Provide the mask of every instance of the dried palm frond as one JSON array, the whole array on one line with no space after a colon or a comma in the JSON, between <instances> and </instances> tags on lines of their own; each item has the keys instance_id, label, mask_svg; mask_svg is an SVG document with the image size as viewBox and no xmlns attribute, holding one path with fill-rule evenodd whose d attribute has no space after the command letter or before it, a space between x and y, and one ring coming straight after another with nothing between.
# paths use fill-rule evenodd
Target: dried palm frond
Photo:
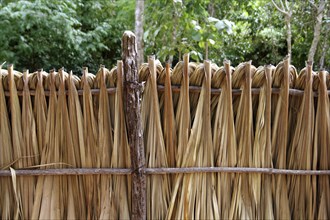
<instances>
[{"instance_id":1,"label":"dried palm frond","mask_svg":"<svg viewBox=\"0 0 330 220\"><path fill-rule=\"evenodd\" d=\"M176 167L183 167L183 157L187 149L190 132L190 122L189 85L189 54L185 54L183 58L182 69L179 64L174 68L172 78L181 78L176 75L181 75L182 80L181 85L179 99L177 106L176 115L176 123L178 143L176 159ZM169 204L169 208L167 214L166 219L177 218L183 218L183 215L178 216L178 208L183 206L183 200L177 201L179 200L178 195L182 188L181 182L184 175L180 174L175 176L174 181L172 184L173 187L172 190L171 200ZM181 72L178 71L181 70Z\"/></svg>"},{"instance_id":2,"label":"dried palm frond","mask_svg":"<svg viewBox=\"0 0 330 220\"><path fill-rule=\"evenodd\" d=\"M30 89L34 87L35 87L36 93L35 91L34 103L33 107L35 120L36 124L37 136L38 149L41 157L42 152L45 145L45 134L47 119L47 104L44 89L44 84L48 75L49 74L41 70L31 76L31 80L29 80L30 84L29 85ZM30 82L32 81L37 81L34 83ZM43 164L42 160L40 164ZM37 85L35 86L30 86L32 85Z\"/></svg>"},{"instance_id":3,"label":"dried palm frond","mask_svg":"<svg viewBox=\"0 0 330 220\"><path fill-rule=\"evenodd\" d=\"M59 154L60 161L70 165L74 167L78 167L79 154L79 149L74 149L80 146L73 146L72 127L70 127L69 111L68 109L65 84L66 79L68 79L69 74L60 69L58 74L54 79L59 79L58 84L58 99L56 112L55 139L55 149L57 149ZM73 219L76 218L80 218L84 216L80 210L82 209L81 205L82 197L79 192L79 184L77 176L65 176L60 178L55 177L55 181L59 181L61 186L60 188L54 184L53 193L54 198L58 198L58 202L62 203L54 206L59 208L58 214L63 218ZM72 93L69 98L73 99L73 92L71 87L69 92ZM72 120L72 126L75 126L73 118ZM74 111L73 107L71 107L71 111ZM74 102L70 103L74 105ZM76 151L78 154L76 157ZM61 164L60 167L64 167ZM56 191L58 194L57 196Z\"/></svg>"},{"instance_id":4,"label":"dried palm frond","mask_svg":"<svg viewBox=\"0 0 330 220\"><path fill-rule=\"evenodd\" d=\"M73 162L69 157L67 161L63 161L69 163L75 162L75 164L70 164L77 168L84 167L91 165L90 155L87 154L84 144L83 121L83 115L76 86L80 85L80 79L76 76L73 75L71 70L67 79L66 78L66 82L68 89L67 111L65 108L63 113L67 114L69 125L71 133L72 139L72 145L67 145L67 152L71 155ZM87 205L85 200L86 194L93 190L93 188L87 190L86 187L87 183L83 184L88 177L73 177L68 178L68 184L76 184L68 187L72 187L72 191L73 197L79 199L75 204L76 209L84 210L86 206L88 207L86 211L80 211L79 213L75 213L75 216L86 220L87 213L91 214L91 207ZM89 186L89 188L93 186L92 182ZM67 134L66 138L69 138L69 134ZM67 143L70 144L70 138ZM87 182L89 183L93 181Z\"/></svg>"},{"instance_id":5,"label":"dried palm frond","mask_svg":"<svg viewBox=\"0 0 330 220\"><path fill-rule=\"evenodd\" d=\"M329 100L327 92L326 78L329 74L324 71L320 71L317 78L318 84L318 100L316 117L315 122L314 145L314 149L318 153L313 157L317 156L317 168L321 170L329 170L330 168L329 164L330 152L329 148L330 144L330 129ZM318 207L316 211L317 217L319 219L330 219L330 202L329 200L330 196L330 192L329 177L325 176L318 176L317 194L318 202L315 208Z\"/></svg>"},{"instance_id":6,"label":"dried palm frond","mask_svg":"<svg viewBox=\"0 0 330 220\"><path fill-rule=\"evenodd\" d=\"M225 68L226 67L222 66L213 74L211 82L211 88L214 89L221 89L221 85L222 85L226 77ZM222 94L212 94L211 97L211 113L212 125L212 129L214 128L215 120L215 119L217 112L219 97ZM234 71L234 67L230 67L230 72L231 76Z\"/></svg>"},{"instance_id":7,"label":"dried palm frond","mask_svg":"<svg viewBox=\"0 0 330 220\"><path fill-rule=\"evenodd\" d=\"M13 65L9 65L8 70L8 82L10 94L10 100L11 122L11 127L12 131L11 134L14 160L18 160L13 166L15 169L24 167L23 158L23 150L24 142L23 142L21 109L19 99L17 92L16 83L14 77ZM28 209L28 201L23 201L22 198L29 198L28 190L24 189L30 184L24 183L22 177L18 177L17 182L13 182L14 186L18 189L15 193L15 198L16 202L14 214L14 218L16 219L20 217L25 217L23 211ZM17 80L20 79L18 75Z\"/></svg>"},{"instance_id":8,"label":"dried palm frond","mask_svg":"<svg viewBox=\"0 0 330 220\"><path fill-rule=\"evenodd\" d=\"M259 98L257 114L256 119L256 124L255 139L253 147L253 167L259 167L272 168L271 145L271 96L272 74L273 69L272 66L268 66L264 68L258 68L254 76L252 84L253 87L260 87L260 91ZM252 187L253 195L255 206L255 214L254 218L259 219L274 219L273 209L272 205L272 193L271 176L258 174L252 174Z\"/></svg>"},{"instance_id":9,"label":"dried palm frond","mask_svg":"<svg viewBox=\"0 0 330 220\"><path fill-rule=\"evenodd\" d=\"M60 199L60 188L61 186L60 177L48 176L44 177L39 177L38 179L35 196L35 200L32 215L32 219L38 218L42 219L61 218ZM60 152L55 143L56 139L56 120L57 98L55 84L55 72L51 71L47 79L48 87L50 91L49 103L45 136L45 146L41 155L41 161L47 164L55 163L55 168L61 168L57 163L61 162Z\"/></svg>"},{"instance_id":10,"label":"dried palm frond","mask_svg":"<svg viewBox=\"0 0 330 220\"><path fill-rule=\"evenodd\" d=\"M3 80L4 76L7 75L7 71L2 70L2 66L0 66L0 119L1 117L0 124L0 169L4 169L9 167L14 160L13 156L14 156L12 145L11 134L11 127L7 107L5 93L3 85L4 81ZM14 214L15 202L13 189L10 177L1 177L0 182L1 187L0 188L1 197L0 202L0 219L14 219Z\"/></svg>"},{"instance_id":11,"label":"dried palm frond","mask_svg":"<svg viewBox=\"0 0 330 220\"><path fill-rule=\"evenodd\" d=\"M149 69L149 64L147 63L143 63L140 68L139 71L139 82L143 82L148 80L149 75L149 71L146 70ZM157 75L156 76L156 80L162 71L163 69L163 67L160 62L159 60L155 60L156 70Z\"/></svg>"},{"instance_id":12,"label":"dried palm frond","mask_svg":"<svg viewBox=\"0 0 330 220\"><path fill-rule=\"evenodd\" d=\"M273 80L273 84L276 88L280 86L280 93L277 99L272 99L273 102L275 102L276 109L272 129L272 150L273 164L275 168L284 169L286 168L287 153L288 137L288 124L289 96L290 74L290 58L286 56L285 60L277 65L274 74ZM275 219L291 219L288 197L287 181L287 177L283 175L278 175L273 178L274 186L273 191L274 211L274 215Z\"/></svg>"},{"instance_id":13,"label":"dried palm frond","mask_svg":"<svg viewBox=\"0 0 330 220\"><path fill-rule=\"evenodd\" d=\"M177 206L177 207L174 213L170 208L167 218L184 218L188 219L192 218L201 219L207 219L220 218L219 213L215 189L215 175L203 173L201 174L194 174L178 175L175 180L174 191L172 195L171 206ZM209 61L205 61L204 65L205 76L196 112L196 117L192 129L192 133L189 139L188 145L183 157L182 163L181 167L188 167L192 166L207 167L214 166L214 156L211 129L210 107L211 91L211 65Z\"/></svg>"},{"instance_id":14,"label":"dried palm frond","mask_svg":"<svg viewBox=\"0 0 330 220\"><path fill-rule=\"evenodd\" d=\"M171 167L176 167L177 144L177 139L176 128L174 111L172 95L170 69L169 64L166 65L165 73L166 71L165 82L164 102L163 127L165 143L165 147L167 152L168 166Z\"/></svg>"},{"instance_id":15,"label":"dried palm frond","mask_svg":"<svg viewBox=\"0 0 330 220\"><path fill-rule=\"evenodd\" d=\"M253 71L256 68L251 68L251 61L243 64L236 68L233 77L233 84L238 86L242 89L242 93L240 99L235 123L235 127L237 139L238 146L237 151L237 165L240 167L247 167L252 166L252 156L253 134L253 119L251 89L251 83L253 75L252 69ZM237 219L250 219L254 217L254 211L255 207L252 194L251 183L251 178L246 174L238 174L235 178L234 183L234 187L232 200L230 214L230 218ZM234 78L235 74L237 76Z\"/></svg>"},{"instance_id":16,"label":"dried palm frond","mask_svg":"<svg viewBox=\"0 0 330 220\"><path fill-rule=\"evenodd\" d=\"M191 86L201 86L203 82L204 76L204 68L203 64L201 64L197 66L194 72L192 72L189 76L189 81ZM197 106L199 99L200 93L191 93L189 97L190 99L190 106L191 118L193 124ZM219 68L216 64L212 64L211 67L211 78L213 75Z\"/></svg>"},{"instance_id":17,"label":"dried palm frond","mask_svg":"<svg viewBox=\"0 0 330 220\"><path fill-rule=\"evenodd\" d=\"M107 89L108 88L115 88L116 86L117 77L116 72L117 67L113 67L106 75L106 79L105 80ZM111 127L114 128L115 118L115 93L110 93L108 94L109 100L110 117L111 119Z\"/></svg>"},{"instance_id":18,"label":"dried palm frond","mask_svg":"<svg viewBox=\"0 0 330 220\"><path fill-rule=\"evenodd\" d=\"M290 152L291 152L290 148L291 148L295 130L296 128L298 118L298 114L303 97L301 95L299 96L290 95L289 100L289 111L288 132L287 136L288 140L288 144L287 149L288 159L290 156ZM302 76L299 81L298 79L298 74L296 69L291 65L290 64L289 71L289 87L301 90L304 90L304 84L305 80L302 79L306 76Z\"/></svg>"},{"instance_id":19,"label":"dried palm frond","mask_svg":"<svg viewBox=\"0 0 330 220\"><path fill-rule=\"evenodd\" d=\"M103 67L97 72L96 79L98 85L100 89L99 100L98 104L99 104L98 114L99 128L99 142L101 161L101 167L109 167L110 165L110 161L113 144L113 132L111 124L110 109L107 89L105 79L106 77L109 73L109 71Z\"/></svg>"},{"instance_id":20,"label":"dried palm frond","mask_svg":"<svg viewBox=\"0 0 330 220\"><path fill-rule=\"evenodd\" d=\"M177 166L181 167L184 153L186 151L190 134L191 123L190 112L189 89L189 55L185 54L183 58L183 66L181 74L183 75L181 83L180 93L179 100L177 105L176 118L176 123L178 142L178 147L177 151L176 162Z\"/></svg>"},{"instance_id":21,"label":"dried palm frond","mask_svg":"<svg viewBox=\"0 0 330 220\"><path fill-rule=\"evenodd\" d=\"M43 83L46 81L47 74L41 70L36 73L32 75L30 82L32 81L36 81L36 83L30 83L30 85L36 84L36 91L34 101L34 112L36 125L38 149L40 153L40 165L45 164L47 160L47 153L48 153L45 149L46 132L47 114L47 105L45 96ZM39 213L42 196L43 189L42 189L44 182L45 177L40 175L37 179L37 182L31 218L33 219L36 218Z\"/></svg>"},{"instance_id":22,"label":"dried palm frond","mask_svg":"<svg viewBox=\"0 0 330 220\"><path fill-rule=\"evenodd\" d=\"M216 109L213 132L214 153L215 159L215 165L218 167L235 167L237 163L237 147L235 129L233 112L232 101L232 84L231 79L232 71L229 60L224 62L224 67L219 69L215 74L215 76L218 80L222 82L219 86L221 89L221 93L218 99L218 104ZM230 205L232 198L234 174L222 173L217 174L217 196L219 209L220 219L229 219L229 215Z\"/></svg>"},{"instance_id":23,"label":"dried palm frond","mask_svg":"<svg viewBox=\"0 0 330 220\"><path fill-rule=\"evenodd\" d=\"M183 85L182 80L183 82L183 74L184 68L188 69L187 70L188 77L194 72L198 64L190 62L189 64L189 58L187 62L187 64L181 61L177 63L172 72L171 79L171 84L174 85L179 85L182 87ZM181 91L180 93L173 93L173 103L174 111L177 112L179 100L181 95ZM187 53L185 56L184 54L184 59L188 59L188 55ZM187 66L185 67L183 66L185 65Z\"/></svg>"},{"instance_id":24,"label":"dried palm frond","mask_svg":"<svg viewBox=\"0 0 330 220\"><path fill-rule=\"evenodd\" d=\"M165 145L161 126L161 122L157 89L156 77L156 65L153 57L149 57L149 69L145 70L150 73L145 87L141 110L142 116L142 122L146 159L146 163L147 167L168 167ZM170 193L170 183L167 175L153 175L147 177L147 219L164 219L167 211Z\"/></svg>"},{"instance_id":25,"label":"dried palm frond","mask_svg":"<svg viewBox=\"0 0 330 220\"><path fill-rule=\"evenodd\" d=\"M113 132L111 124L110 108L109 103L109 99L105 81L106 76L109 72L102 66L96 76L98 84L100 88L98 112L98 140L100 160L100 167L103 168L110 167L113 147ZM100 205L98 212L101 219L106 218L116 218L112 216L114 207L109 205L113 195L105 193L111 191L112 185L112 177L106 176L100 176L100 187L99 191Z\"/></svg>"},{"instance_id":26,"label":"dried palm frond","mask_svg":"<svg viewBox=\"0 0 330 220\"><path fill-rule=\"evenodd\" d=\"M117 74L117 87L115 99L115 113L114 136L114 143L111 161L111 168L128 168L131 166L130 159L130 154L127 135L124 112L123 101L123 69L122 62L118 60L118 67L112 71ZM112 186L113 186L111 194L113 194L111 203L115 206L113 216L118 219L129 219L131 211L131 177L121 176L114 176L112 180L113 181Z\"/></svg>"},{"instance_id":27,"label":"dried palm frond","mask_svg":"<svg viewBox=\"0 0 330 220\"><path fill-rule=\"evenodd\" d=\"M312 71L312 67L309 62L306 69L302 70L299 76L297 85L301 79L305 81L304 95L299 110L297 118L297 123L290 149L289 150L288 167L291 169L307 169L305 170L315 169L313 165L313 158L315 153L313 147L314 114L314 104L312 86L312 79L313 75ZM288 178L289 194L289 202L292 213L292 217L295 219L315 219L316 215L315 208L316 186L312 184L312 180L311 176L293 176Z\"/></svg>"},{"instance_id":28,"label":"dried palm frond","mask_svg":"<svg viewBox=\"0 0 330 220\"><path fill-rule=\"evenodd\" d=\"M23 88L18 89L23 90L22 113L22 126L23 144L22 154L27 158L23 160L23 166L27 168L33 166L40 164L40 156L39 149L37 141L36 129L36 125L33 112L31 99L30 94L28 81L30 76L26 70L21 78L23 82ZM23 209L23 218L27 219L31 218L33 206L35 188L36 186L36 177L26 177L24 180L24 197L22 197L22 203L24 204Z\"/></svg>"},{"instance_id":29,"label":"dried palm frond","mask_svg":"<svg viewBox=\"0 0 330 220\"><path fill-rule=\"evenodd\" d=\"M88 69L84 68L81 82L83 90L83 101L82 99L83 109L83 146L85 149L85 158L82 162L82 167L91 168L100 168L100 160L98 142L97 122L95 117L91 92L91 88L90 87L95 79L95 75L88 73ZM84 182L84 186L86 206L86 219L94 219L99 217L96 212L96 208L94 208L99 206L98 200L97 188L99 177L85 176Z\"/></svg>"},{"instance_id":30,"label":"dried palm frond","mask_svg":"<svg viewBox=\"0 0 330 220\"><path fill-rule=\"evenodd\" d=\"M241 89L241 85L242 85L244 81L244 77L242 77L244 74L244 69L245 63L240 63L236 68L235 66L235 71L232 78L232 88L235 89ZM237 117L237 113L239 109L240 99L241 101L241 96L233 96L233 105L234 115L235 119ZM252 65L251 66L251 78L253 78L253 74L255 73L256 69L256 67Z\"/></svg>"},{"instance_id":31,"label":"dried palm frond","mask_svg":"<svg viewBox=\"0 0 330 220\"><path fill-rule=\"evenodd\" d=\"M88 77L88 79L93 79L92 83L90 86L91 89L100 89L101 87L101 81L102 81L101 77L104 76L104 80L105 88L107 88L107 77L110 73L110 72L104 65L100 65L100 67L98 71L94 77ZM99 116L100 100L100 93L96 93L98 94L93 95L93 106L96 120ZM111 114L110 109L110 105L108 100L109 110L109 114ZM110 121L112 126L112 121L110 116ZM91 76L93 74L88 74L88 76ZM104 73L102 74L102 69ZM109 97L109 93L108 95L108 99Z\"/></svg>"},{"instance_id":32,"label":"dried palm frond","mask_svg":"<svg viewBox=\"0 0 330 220\"><path fill-rule=\"evenodd\" d=\"M173 103L173 97L171 85L171 77L172 71L168 62L165 67L158 75L159 75L157 79L157 84L164 85L164 91L162 92L158 90L159 100L159 106L161 115L161 119L164 136L165 146L167 152L168 166L171 167L175 167L176 161L177 142L176 131L175 117Z\"/></svg>"}]
</instances>

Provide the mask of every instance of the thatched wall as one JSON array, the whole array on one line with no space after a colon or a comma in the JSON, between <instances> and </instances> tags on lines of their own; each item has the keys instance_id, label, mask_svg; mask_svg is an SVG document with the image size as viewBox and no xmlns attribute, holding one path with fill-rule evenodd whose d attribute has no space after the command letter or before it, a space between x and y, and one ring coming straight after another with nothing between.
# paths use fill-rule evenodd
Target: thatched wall
<instances>
[{"instance_id":1,"label":"thatched wall","mask_svg":"<svg viewBox=\"0 0 330 220\"><path fill-rule=\"evenodd\" d=\"M142 119L146 168L177 167L236 167L271 168L297 170L330 170L330 164L330 108L329 103L330 75L325 71L313 72L310 64L299 73L285 60L276 66L255 67L248 62L232 68L227 61L220 67L207 61L203 64L179 62L173 69L163 67L150 58L149 64L143 64L139 70L140 81L145 82L142 99ZM48 73L41 71L29 74L14 71L11 65L8 70L0 69L0 166L2 170L11 170L11 177L0 177L0 219L21 218L63 219L110 218L126 219L131 217L131 175L77 175L15 176L19 169L116 168L130 168L131 164L123 106L123 86L122 77L118 76L116 67L111 70L101 67L97 74L90 74L86 68L81 78L61 70ZM261 218L325 219L330 217L329 175L274 175L255 173L205 173L153 175L147 175L147 219L185 219L195 218L200 219L229 218L234 219Z\"/></svg>"}]
</instances>

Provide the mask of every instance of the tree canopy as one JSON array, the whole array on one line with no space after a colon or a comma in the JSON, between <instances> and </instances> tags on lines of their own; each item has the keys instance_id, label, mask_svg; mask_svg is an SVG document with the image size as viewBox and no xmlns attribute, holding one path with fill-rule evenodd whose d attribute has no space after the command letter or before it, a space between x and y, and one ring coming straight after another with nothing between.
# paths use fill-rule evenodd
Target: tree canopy
<instances>
[{"instance_id":1,"label":"tree canopy","mask_svg":"<svg viewBox=\"0 0 330 220\"><path fill-rule=\"evenodd\" d=\"M292 53L292 63L299 68L304 68L317 29L316 25L320 14L320 6L323 1L325 5L322 11L319 39L314 57L315 67L329 68L330 53L328 49L330 41L329 32L330 27L329 2L325 0L312 1L258 0L253 1L245 0L207 0L203 1L185 0L145 0L143 26L144 56L154 54L163 62L171 61L173 66L181 58L184 53L190 52L192 60L199 61L207 58L219 64L225 59L231 60L234 65L251 59L255 65L276 64L288 53L287 34L287 18L281 9L286 10L291 13L290 22ZM27 68L32 71L42 68L47 69L64 67L79 74L82 66L88 66L90 70L95 72L100 64L110 66L115 65L116 60L120 59L121 37L124 30L134 30L136 1L113 0L0 0L0 62L14 63L17 70Z\"/></svg>"}]
</instances>

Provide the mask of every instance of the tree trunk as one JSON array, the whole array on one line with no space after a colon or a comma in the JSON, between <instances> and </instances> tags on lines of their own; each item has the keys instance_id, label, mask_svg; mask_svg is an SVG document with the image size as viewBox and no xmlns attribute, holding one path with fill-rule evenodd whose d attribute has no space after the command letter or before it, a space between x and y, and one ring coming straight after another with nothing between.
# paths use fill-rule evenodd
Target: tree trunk
<instances>
[{"instance_id":1,"label":"tree trunk","mask_svg":"<svg viewBox=\"0 0 330 220\"><path fill-rule=\"evenodd\" d=\"M143 31L144 5L144 0L136 0L135 17L135 32L137 44L137 63L138 69L140 66L144 61L144 56L143 47L144 49L143 37L144 29Z\"/></svg>"},{"instance_id":2,"label":"tree trunk","mask_svg":"<svg viewBox=\"0 0 330 220\"><path fill-rule=\"evenodd\" d=\"M276 4L274 0L272 0L272 2L276 9L284 15L285 19L286 29L287 35L287 39L288 55L289 53L292 57L291 53L292 51L292 47L291 38L292 40L291 24L292 10L290 10L289 5L287 0L284 1L284 4L282 0L280 0L280 6Z\"/></svg>"},{"instance_id":3,"label":"tree trunk","mask_svg":"<svg viewBox=\"0 0 330 220\"><path fill-rule=\"evenodd\" d=\"M291 26L291 13L289 13L285 15L286 26L287 32L287 40L288 54L290 54L291 56L292 52L292 43L291 45L292 40L290 39L292 39Z\"/></svg>"},{"instance_id":4,"label":"tree trunk","mask_svg":"<svg viewBox=\"0 0 330 220\"><path fill-rule=\"evenodd\" d=\"M214 7L214 0L211 0L208 5L208 12L211 17L214 17L215 8Z\"/></svg>"},{"instance_id":5,"label":"tree trunk","mask_svg":"<svg viewBox=\"0 0 330 220\"><path fill-rule=\"evenodd\" d=\"M325 0L320 0L316 16L316 20L314 28L314 35L311 47L310 48L308 55L308 61L314 62L314 58L317 48L320 38L321 31L322 25L323 14L326 2Z\"/></svg>"},{"instance_id":6,"label":"tree trunk","mask_svg":"<svg viewBox=\"0 0 330 220\"><path fill-rule=\"evenodd\" d=\"M325 33L323 40L322 52L319 63L319 67L320 69L324 69L325 65L325 58L327 54L329 47L329 40L328 40L330 29L330 23L328 22L327 24L326 22ZM330 18L330 8L328 7L327 17Z\"/></svg>"}]
</instances>

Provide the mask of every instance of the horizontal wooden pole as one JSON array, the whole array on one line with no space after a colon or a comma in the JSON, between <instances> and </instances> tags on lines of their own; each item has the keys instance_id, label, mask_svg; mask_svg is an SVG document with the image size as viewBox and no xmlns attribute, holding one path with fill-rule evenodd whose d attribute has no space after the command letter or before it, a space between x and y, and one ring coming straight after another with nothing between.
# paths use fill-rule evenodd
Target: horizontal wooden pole
<instances>
[{"instance_id":1,"label":"horizontal wooden pole","mask_svg":"<svg viewBox=\"0 0 330 220\"><path fill-rule=\"evenodd\" d=\"M293 89L289 89L289 94L293 96L301 96L304 94L304 90ZM201 91L201 87L199 86L189 86L189 91L192 93L198 93ZM241 94L243 90L239 89L232 89L232 92L233 96L237 96ZM216 95L221 93L221 89L212 88L210 93ZM251 89L252 95L259 94L261 89L259 88L253 88ZM180 86L178 85L172 85L172 91L175 92L180 92ZM280 88L272 88L272 94L279 94L280 92ZM158 91L165 91L165 87L162 85L158 85ZM313 92L314 97L316 97L318 96L318 92ZM330 90L328 90L328 95L330 95Z\"/></svg>"},{"instance_id":2,"label":"horizontal wooden pole","mask_svg":"<svg viewBox=\"0 0 330 220\"><path fill-rule=\"evenodd\" d=\"M249 173L256 173L273 175L330 175L330 170L292 170L286 169L264 168L240 167L189 167L185 168L146 168L142 169L142 173L149 175L157 175L185 173ZM132 170L128 168L75 168L66 168L64 169L52 169L30 170L15 170L16 176L40 176L51 175L55 176L62 175L122 175L128 175L132 174ZM8 170L0 170L0 177L11 176L11 172Z\"/></svg>"},{"instance_id":3,"label":"horizontal wooden pole","mask_svg":"<svg viewBox=\"0 0 330 220\"><path fill-rule=\"evenodd\" d=\"M114 87L112 88L107 88L108 93L110 94L114 94L116 92L116 88ZM91 93L92 95L96 95L100 93L100 89L91 89ZM31 90L29 91L31 96L35 96L36 92L35 90ZM45 90L45 92L44 90L45 96L49 96L50 95L50 91L49 90ZM17 92L18 96L23 96L23 91L19 90ZM83 90L77 90L78 94L79 95L83 95ZM10 92L9 91L5 91L5 96L10 96ZM68 94L68 90L65 90L66 94Z\"/></svg>"},{"instance_id":4,"label":"horizontal wooden pole","mask_svg":"<svg viewBox=\"0 0 330 220\"><path fill-rule=\"evenodd\" d=\"M14 171L17 176L47 176L49 175L53 176L70 175L101 175L99 174L106 175L128 175L132 173L131 169L127 168L128 169L112 168L65 168L61 169L51 169L29 170L22 170L18 169ZM8 170L0 170L0 176L11 176L11 172Z\"/></svg>"},{"instance_id":5,"label":"horizontal wooden pole","mask_svg":"<svg viewBox=\"0 0 330 220\"><path fill-rule=\"evenodd\" d=\"M151 174L164 174L187 173L251 173L270 174L275 174L280 175L278 174L291 175L330 175L330 170L291 170L285 169L263 168L241 167L188 167L186 168L145 168L145 173L150 175Z\"/></svg>"},{"instance_id":6,"label":"horizontal wooden pole","mask_svg":"<svg viewBox=\"0 0 330 220\"><path fill-rule=\"evenodd\" d=\"M301 96L304 94L304 90L293 89L289 89L289 94L293 96ZM200 93L202 87L198 86L189 86L189 91L192 93ZM232 89L232 92L233 96L238 96L242 93L242 89ZM176 93L180 92L180 86L178 85L172 85L172 90L175 94ZM221 93L221 89L212 88L211 90L211 94L216 95L220 94ZM260 88L253 88L251 89L252 95L260 94ZM113 94L116 92L116 88L107 88L107 90L109 94ZM279 94L280 92L280 88L272 88L272 94ZM91 91L92 95L96 95L99 94L100 89L91 89ZM165 88L163 85L158 85L158 91L163 92L164 92ZM30 90L30 95L34 96L35 94L35 90ZM83 95L83 90L77 90L78 94L79 95ZM50 93L48 90L45 90L45 95L49 97ZM23 91L17 91L18 95L21 96L23 95ZM9 91L5 91L5 96L9 96L10 95ZM318 97L318 92L313 92L314 97ZM330 94L330 90L328 90L327 92L329 96ZM68 90L66 90L66 94L68 94Z\"/></svg>"}]
</instances>

